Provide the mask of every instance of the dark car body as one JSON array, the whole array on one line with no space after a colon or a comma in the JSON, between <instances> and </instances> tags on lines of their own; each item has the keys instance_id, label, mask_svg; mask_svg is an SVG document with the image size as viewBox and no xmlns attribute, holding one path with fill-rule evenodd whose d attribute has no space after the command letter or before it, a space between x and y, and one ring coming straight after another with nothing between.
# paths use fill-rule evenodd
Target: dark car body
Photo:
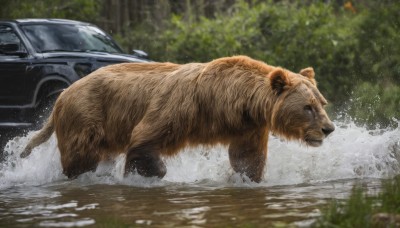
<instances>
[{"instance_id":1,"label":"dark car body","mask_svg":"<svg viewBox=\"0 0 400 228\"><path fill-rule=\"evenodd\" d=\"M111 37L95 26L90 24L71 20L51 19L23 19L19 20L0 21L0 129L11 128L28 128L34 126L38 119L37 115L55 99L61 91L76 81L95 70L107 65L125 62L148 62L146 55L139 52L135 55L124 54L119 46L113 41Z\"/></svg>"}]
</instances>

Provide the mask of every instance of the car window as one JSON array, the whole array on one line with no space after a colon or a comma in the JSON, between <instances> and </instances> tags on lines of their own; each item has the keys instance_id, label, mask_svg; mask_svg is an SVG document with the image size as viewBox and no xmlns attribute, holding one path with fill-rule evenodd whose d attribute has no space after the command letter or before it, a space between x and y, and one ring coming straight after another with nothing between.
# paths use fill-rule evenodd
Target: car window
<instances>
[{"instance_id":1,"label":"car window","mask_svg":"<svg viewBox=\"0 0 400 228\"><path fill-rule=\"evenodd\" d=\"M17 45L17 49L19 50L14 50L14 48L13 47L13 51L18 52L26 52L26 50L20 39L12 28L13 27L2 25L0 25L0 56L5 55L5 52L8 52L9 55L8 49L10 48L10 45Z\"/></svg>"},{"instance_id":2,"label":"car window","mask_svg":"<svg viewBox=\"0 0 400 228\"><path fill-rule=\"evenodd\" d=\"M37 51L42 53L56 51L74 51L79 52L92 51L96 51L114 53L122 53L121 49L112 41L112 39L99 29L93 26L85 25L52 24L30 24L22 26L22 27L28 38Z\"/></svg>"}]
</instances>

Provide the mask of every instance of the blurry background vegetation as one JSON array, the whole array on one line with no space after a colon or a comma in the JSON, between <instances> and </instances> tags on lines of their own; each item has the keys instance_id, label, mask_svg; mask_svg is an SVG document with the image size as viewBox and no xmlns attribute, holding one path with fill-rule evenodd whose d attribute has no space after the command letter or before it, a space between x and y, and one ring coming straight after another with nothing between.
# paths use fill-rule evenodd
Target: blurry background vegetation
<instances>
[{"instance_id":1,"label":"blurry background vegetation","mask_svg":"<svg viewBox=\"0 0 400 228\"><path fill-rule=\"evenodd\" d=\"M344 109L357 123L372 127L396 127L400 118L400 0L352 0L307 0L303 1L287 0L62 0L1 0L0 19L27 18L59 18L74 19L94 23L113 36L128 53L133 49L141 49L147 52L153 60L184 63L195 61L209 61L218 57L242 54L264 61L272 65L279 65L296 72L308 66L313 66L316 72L320 90L331 101L330 112L339 118Z\"/></svg>"}]
</instances>

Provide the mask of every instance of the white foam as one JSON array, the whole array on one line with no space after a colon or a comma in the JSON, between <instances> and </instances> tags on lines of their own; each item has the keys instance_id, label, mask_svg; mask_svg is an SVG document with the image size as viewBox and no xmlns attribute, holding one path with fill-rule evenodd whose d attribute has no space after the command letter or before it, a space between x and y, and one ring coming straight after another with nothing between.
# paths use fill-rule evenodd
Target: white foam
<instances>
[{"instance_id":1,"label":"white foam","mask_svg":"<svg viewBox=\"0 0 400 228\"><path fill-rule=\"evenodd\" d=\"M145 187L161 186L186 183L203 185L232 186L264 186L306 183L351 178L386 178L400 173L400 128L375 131L369 131L362 127L358 127L351 123L336 122L336 131L329 136L321 147L313 148L302 145L297 142L287 142L271 136L269 141L268 152L268 159L263 182L259 184L252 183L245 177L234 173L229 163L227 148L221 146L189 148L185 149L175 157L164 159L168 170L166 176L161 180L157 178L146 178L133 174L124 177L123 172L125 159L124 155L117 157L114 162L101 162L95 173L91 172L81 175L76 181L87 184L105 183L110 184L124 184ZM56 139L53 135L49 141L34 149L29 157L23 159L19 158L19 154L32 136L34 132L30 132L26 137L17 137L9 141L5 149L7 156L6 161L0 164L0 189L6 188L17 185L40 185L66 179L62 172Z\"/></svg>"},{"instance_id":2,"label":"white foam","mask_svg":"<svg viewBox=\"0 0 400 228\"><path fill-rule=\"evenodd\" d=\"M56 180L60 180L66 178L62 174L60 159L60 155L58 151L55 137L51 137L50 140L38 147L33 149L32 154L26 159L21 159L19 156L29 139L33 136L34 132L30 132L26 137L17 137L9 141L4 150L5 155L6 153L6 161L0 164L0 189L16 185L39 185L52 182Z\"/></svg>"},{"instance_id":3,"label":"white foam","mask_svg":"<svg viewBox=\"0 0 400 228\"><path fill-rule=\"evenodd\" d=\"M304 146L300 146L294 142L280 142L276 139L271 140L269 149L268 164L267 181L273 184L289 184L352 178L386 178L394 175L400 173L399 161L400 157L400 129L377 131L369 131L364 128L358 127L353 124L345 125L341 123L336 123L337 127L334 133L326 139L323 145L317 148L309 148Z\"/></svg>"}]
</instances>

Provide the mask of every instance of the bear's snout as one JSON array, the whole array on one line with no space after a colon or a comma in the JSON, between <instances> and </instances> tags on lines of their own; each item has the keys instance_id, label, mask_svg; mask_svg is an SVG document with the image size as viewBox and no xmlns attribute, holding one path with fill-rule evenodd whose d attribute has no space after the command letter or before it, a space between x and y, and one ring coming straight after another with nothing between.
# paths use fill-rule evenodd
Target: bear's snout
<instances>
[{"instance_id":1,"label":"bear's snout","mask_svg":"<svg viewBox=\"0 0 400 228\"><path fill-rule=\"evenodd\" d=\"M330 123L326 124L322 129L323 134L324 132L325 137L326 137L330 134L335 130L335 127L331 121Z\"/></svg>"}]
</instances>

